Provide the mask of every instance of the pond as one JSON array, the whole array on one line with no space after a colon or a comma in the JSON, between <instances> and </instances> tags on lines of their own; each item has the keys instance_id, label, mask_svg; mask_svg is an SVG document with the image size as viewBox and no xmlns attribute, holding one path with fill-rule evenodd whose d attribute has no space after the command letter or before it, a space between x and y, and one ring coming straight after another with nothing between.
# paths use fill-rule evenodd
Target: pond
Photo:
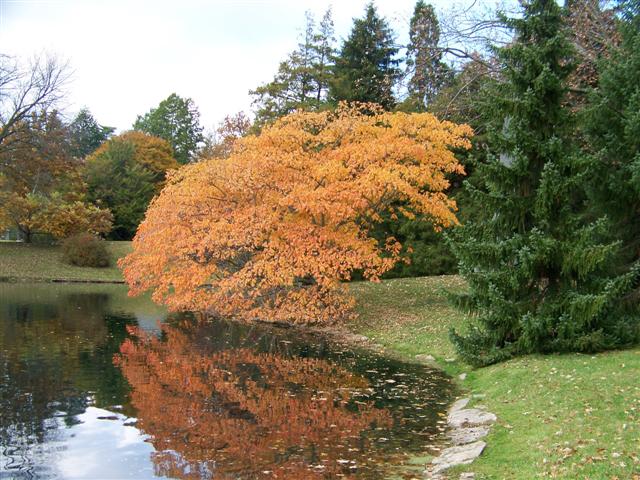
<instances>
[{"instance_id":1,"label":"pond","mask_svg":"<svg viewBox=\"0 0 640 480\"><path fill-rule=\"evenodd\" d=\"M169 314L146 298L128 298L123 285L41 284L0 284L0 479L109 478L246 479L419 478L426 456L437 454L445 423L442 417L453 394L450 380L440 372L332 342L322 336L274 326L198 320L187 314Z\"/></svg>"}]
</instances>

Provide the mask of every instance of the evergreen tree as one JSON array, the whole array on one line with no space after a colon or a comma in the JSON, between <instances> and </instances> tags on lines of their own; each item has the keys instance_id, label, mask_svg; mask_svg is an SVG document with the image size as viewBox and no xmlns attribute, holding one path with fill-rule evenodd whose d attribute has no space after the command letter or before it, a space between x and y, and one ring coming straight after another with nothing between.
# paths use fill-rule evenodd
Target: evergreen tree
<instances>
[{"instance_id":1,"label":"evergreen tree","mask_svg":"<svg viewBox=\"0 0 640 480\"><path fill-rule=\"evenodd\" d=\"M597 86L591 93L584 117L587 143L592 153L587 159L588 176L592 181L590 187L590 203L597 207L597 213L608 217L612 224L610 231L622 244L620 272L627 272L637 267L640 260L640 1L621 2L620 9L622 19L620 31L620 45L600 62L600 72ZM635 293L627 297L631 307L637 309L640 302L640 285L636 285Z\"/></svg>"},{"instance_id":2,"label":"evergreen tree","mask_svg":"<svg viewBox=\"0 0 640 480\"><path fill-rule=\"evenodd\" d=\"M379 16L373 3L369 3L366 8L365 15L363 19L354 19L354 24L350 35L344 42L340 52L335 61L334 76L331 83L330 94L331 99L335 101L347 101L370 102L376 103L388 110L393 108L396 102L393 93L393 89L400 72L398 66L400 61L395 57L399 49L395 46L393 33L385 19Z\"/></svg>"},{"instance_id":3,"label":"evergreen tree","mask_svg":"<svg viewBox=\"0 0 640 480\"><path fill-rule=\"evenodd\" d=\"M331 73L333 53L334 35L332 16L330 8L325 14L317 28L313 17L308 11L306 15L306 25L303 37L296 50L289 55L287 59L280 63L277 74L271 82L260 86L249 92L254 98L253 103L256 107L256 125L260 126L273 121L298 109L315 110L319 109L327 100L328 85Z\"/></svg>"},{"instance_id":4,"label":"evergreen tree","mask_svg":"<svg viewBox=\"0 0 640 480\"><path fill-rule=\"evenodd\" d=\"M71 139L71 151L72 155L78 158L83 158L97 149L102 143L108 139L115 129L112 127L103 126L98 123L87 108L82 108L78 114L69 126L69 130Z\"/></svg>"},{"instance_id":5,"label":"evergreen tree","mask_svg":"<svg viewBox=\"0 0 640 480\"><path fill-rule=\"evenodd\" d=\"M183 98L174 93L159 103L158 108L153 108L143 116L138 116L132 129L159 137L169 142L173 149L175 158L181 164L189 163L197 153L199 144L203 141L202 127L199 122L199 111L191 98Z\"/></svg>"},{"instance_id":6,"label":"evergreen tree","mask_svg":"<svg viewBox=\"0 0 640 480\"><path fill-rule=\"evenodd\" d=\"M313 37L314 40L311 46L312 49L315 92L316 102L318 106L323 102L327 101L328 97L330 81L332 77L333 61L335 54L335 41L334 28L331 7L325 12Z\"/></svg>"},{"instance_id":7,"label":"evergreen tree","mask_svg":"<svg viewBox=\"0 0 640 480\"><path fill-rule=\"evenodd\" d=\"M407 59L406 63L407 75L411 77L408 83L409 102L419 111L424 111L431 103L440 89L444 85L449 74L447 66L442 61L442 53L438 46L440 35L439 23L433 6L424 2L423 0L419 0L416 4L410 23L409 37L410 41L407 47Z\"/></svg>"},{"instance_id":8,"label":"evergreen tree","mask_svg":"<svg viewBox=\"0 0 640 480\"><path fill-rule=\"evenodd\" d=\"M453 246L461 272L471 286L466 305L476 312L477 323L464 335L452 331L452 339L463 359L475 365L483 365L503 360L517 354L558 351L593 351L630 343L638 337L638 324L618 311L619 299L632 287L633 275L611 276L607 268L617 252L617 244L606 242L606 221L585 222L584 176L571 145L572 126L569 108L565 104L568 78L572 70L572 48L568 40L562 10L554 0L530 0L523 3L523 16L517 19L504 19L517 35L512 44L495 52L503 67L503 81L496 86L489 118L489 145L493 153L488 162L478 167L480 188L469 187L476 203L484 206L487 216L469 222L456 233Z\"/></svg>"}]
</instances>

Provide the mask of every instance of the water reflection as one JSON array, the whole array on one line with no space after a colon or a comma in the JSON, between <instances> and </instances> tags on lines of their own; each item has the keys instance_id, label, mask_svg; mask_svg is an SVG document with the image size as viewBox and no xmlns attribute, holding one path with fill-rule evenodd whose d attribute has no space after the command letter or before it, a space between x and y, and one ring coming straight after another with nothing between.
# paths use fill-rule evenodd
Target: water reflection
<instances>
[{"instance_id":1,"label":"water reflection","mask_svg":"<svg viewBox=\"0 0 640 480\"><path fill-rule=\"evenodd\" d=\"M145 299L128 299L123 286L109 286L0 284L0 478L291 478L385 478L393 473L399 478L417 476L422 467L401 466L409 456L429 454L429 445L438 442L442 424L441 416L451 395L449 381L441 374L362 351L348 349L300 331L222 322L197 323L185 316L169 317Z\"/></svg>"},{"instance_id":2,"label":"water reflection","mask_svg":"<svg viewBox=\"0 0 640 480\"><path fill-rule=\"evenodd\" d=\"M113 365L112 357L127 335L126 326L137 324L134 308L125 313L117 308L113 302L121 296L121 288L88 286L7 284L0 283L0 477L17 478L72 478L59 472L55 460L60 456L60 452L69 450L68 441L77 434L72 429L85 421L83 416L92 405L109 408L120 405L123 414L133 413L128 402L128 385L118 368ZM83 463L79 462L76 467L81 471Z\"/></svg>"},{"instance_id":3,"label":"water reflection","mask_svg":"<svg viewBox=\"0 0 640 480\"><path fill-rule=\"evenodd\" d=\"M334 478L342 476L356 476L360 478L380 478L387 463L398 463L409 451L425 451L425 440L433 439L439 432L435 413L441 409L442 384L437 396L429 396L424 384L416 387L388 362L376 366L366 354L346 354L317 339L300 339L282 332L221 322L211 324L163 325L161 338L130 328L133 339L126 339L116 360L133 388L131 400L138 413L138 427L149 435L156 450L153 457L157 475L188 479L211 478ZM354 363L369 370L354 373ZM397 376L387 376L394 369Z\"/></svg>"},{"instance_id":4,"label":"water reflection","mask_svg":"<svg viewBox=\"0 0 640 480\"><path fill-rule=\"evenodd\" d=\"M240 348L220 350L194 349L191 338L198 337L198 330L188 332L164 325L165 341L145 334L140 342L124 341L118 361L129 383L133 386L132 401L138 412L139 427L152 436L154 445L160 453L153 455L158 474L177 478L212 478L214 474L224 476L262 472L276 477L301 478L300 473L310 474L307 465L320 477L356 469L362 453L367 451L372 440L370 432L390 427L391 417L388 411L375 408L369 399L370 385L365 379L325 360L313 358L298 358Z\"/></svg>"}]
</instances>

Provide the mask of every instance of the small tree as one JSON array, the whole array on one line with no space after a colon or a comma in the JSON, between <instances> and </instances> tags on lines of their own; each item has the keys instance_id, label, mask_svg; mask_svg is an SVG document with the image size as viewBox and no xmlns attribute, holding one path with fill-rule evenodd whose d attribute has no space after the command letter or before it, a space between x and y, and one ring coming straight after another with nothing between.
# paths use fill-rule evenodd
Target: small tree
<instances>
[{"instance_id":1,"label":"small tree","mask_svg":"<svg viewBox=\"0 0 640 480\"><path fill-rule=\"evenodd\" d=\"M455 225L454 204L443 192L448 186L446 174L462 170L450 148L468 148L469 127L439 121L430 114L383 113L373 104L354 108L343 106L335 112L297 112L281 119L258 135L241 139L230 158L198 162L172 174L161 194L153 201L134 240L134 252L120 263L132 294L153 290L153 299L175 309L205 310L242 319L300 322L336 321L351 314L352 299L343 295L344 283L357 270L366 278L376 280L400 259L401 245L391 236L380 243L369 233L388 211L393 214L398 203L406 205L406 209L428 216L439 227Z\"/></svg>"},{"instance_id":2,"label":"small tree","mask_svg":"<svg viewBox=\"0 0 640 480\"><path fill-rule=\"evenodd\" d=\"M214 158L226 158L230 156L236 141L248 134L253 124L244 112L239 112L235 114L226 116L218 125L216 129L205 137L203 146L198 153L198 160Z\"/></svg>"}]
</instances>

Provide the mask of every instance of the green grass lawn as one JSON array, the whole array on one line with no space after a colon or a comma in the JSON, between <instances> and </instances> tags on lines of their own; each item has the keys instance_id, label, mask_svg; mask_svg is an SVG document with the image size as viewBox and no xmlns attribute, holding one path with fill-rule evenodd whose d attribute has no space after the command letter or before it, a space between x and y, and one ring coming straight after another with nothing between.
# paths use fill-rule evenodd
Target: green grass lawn
<instances>
[{"instance_id":1,"label":"green grass lawn","mask_svg":"<svg viewBox=\"0 0 640 480\"><path fill-rule=\"evenodd\" d=\"M46 246L7 242L0 242L0 281L50 281L123 282L122 275L115 261L131 251L131 242L117 241L106 242L112 258L112 266L105 268L93 268L72 266L63 262L61 249L57 246Z\"/></svg>"},{"instance_id":2,"label":"green grass lawn","mask_svg":"<svg viewBox=\"0 0 640 480\"><path fill-rule=\"evenodd\" d=\"M457 471L475 471L480 479L522 479L545 478L580 479L627 479L640 480L640 348L592 355L573 354L569 355L527 356L489 367L475 370L455 359L455 352L447 337L450 327L463 327L468 318L448 305L443 291L464 289L465 285L458 276L425 278L388 280L380 284L360 283L352 285L359 302L360 318L349 326L355 332L366 335L376 342L408 358L424 353L432 354L449 374L469 373L460 386L468 393L485 395L473 401L486 406L500 418L487 440L488 446L483 455L473 464Z\"/></svg>"}]
</instances>

